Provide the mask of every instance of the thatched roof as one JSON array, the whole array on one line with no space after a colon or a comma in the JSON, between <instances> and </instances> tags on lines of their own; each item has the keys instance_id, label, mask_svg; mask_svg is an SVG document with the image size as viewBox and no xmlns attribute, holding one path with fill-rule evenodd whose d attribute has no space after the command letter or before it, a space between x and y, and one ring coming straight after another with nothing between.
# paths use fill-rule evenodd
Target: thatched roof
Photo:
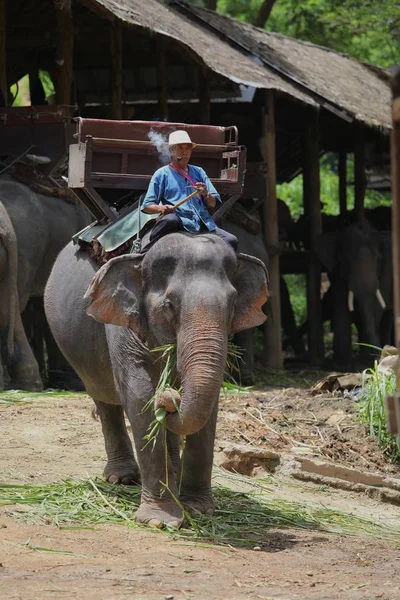
<instances>
[{"instance_id":1,"label":"thatched roof","mask_svg":"<svg viewBox=\"0 0 400 600\"><path fill-rule=\"evenodd\" d=\"M274 72L266 70L263 65L222 41L215 33L211 32L205 27L200 27L188 18L170 7L157 0L80 0L84 5L103 14L109 18L115 16L128 24L142 27L156 33L164 35L182 43L192 51L193 55L203 62L213 71L227 78L236 83L257 88L274 89L308 105L316 105L311 97L297 88Z\"/></svg>"},{"instance_id":2,"label":"thatched roof","mask_svg":"<svg viewBox=\"0 0 400 600\"><path fill-rule=\"evenodd\" d=\"M242 47L242 53L250 53L260 58L264 65L264 71L281 75L284 80L293 82L293 85L304 92L308 89L311 97L323 107L324 100L330 105L344 111L353 119L374 127L381 127L387 129L391 128L391 94L388 78L383 70L363 64L355 59L327 48L267 31L208 10L186 5L185 14L192 15L193 22L209 26L209 30L223 34L223 39L228 39L238 47Z\"/></svg>"}]
</instances>

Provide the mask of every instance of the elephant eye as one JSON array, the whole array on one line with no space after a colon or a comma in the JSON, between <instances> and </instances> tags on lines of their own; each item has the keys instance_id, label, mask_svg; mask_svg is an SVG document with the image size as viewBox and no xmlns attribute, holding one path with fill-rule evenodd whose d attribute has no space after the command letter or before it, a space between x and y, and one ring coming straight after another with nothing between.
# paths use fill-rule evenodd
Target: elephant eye
<instances>
[{"instance_id":1,"label":"elephant eye","mask_svg":"<svg viewBox=\"0 0 400 600\"><path fill-rule=\"evenodd\" d=\"M175 318L175 312L174 307L172 303L169 299L164 299L161 305L162 310L164 314L167 319L172 320Z\"/></svg>"}]
</instances>

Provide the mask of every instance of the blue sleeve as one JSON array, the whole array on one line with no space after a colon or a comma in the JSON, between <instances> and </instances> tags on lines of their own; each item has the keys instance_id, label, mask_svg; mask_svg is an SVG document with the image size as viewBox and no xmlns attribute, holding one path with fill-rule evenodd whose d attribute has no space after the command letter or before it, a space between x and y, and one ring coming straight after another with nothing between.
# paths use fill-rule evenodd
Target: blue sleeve
<instances>
[{"instance_id":1,"label":"blue sleeve","mask_svg":"<svg viewBox=\"0 0 400 600\"><path fill-rule=\"evenodd\" d=\"M157 171L152 177L145 197L141 207L142 210L153 204L159 205L164 195L164 180L163 173Z\"/></svg>"},{"instance_id":2,"label":"blue sleeve","mask_svg":"<svg viewBox=\"0 0 400 600\"><path fill-rule=\"evenodd\" d=\"M199 167L199 170L202 180L205 184L209 193L215 197L218 202L222 202L219 194L210 180L206 173L203 169Z\"/></svg>"}]
</instances>

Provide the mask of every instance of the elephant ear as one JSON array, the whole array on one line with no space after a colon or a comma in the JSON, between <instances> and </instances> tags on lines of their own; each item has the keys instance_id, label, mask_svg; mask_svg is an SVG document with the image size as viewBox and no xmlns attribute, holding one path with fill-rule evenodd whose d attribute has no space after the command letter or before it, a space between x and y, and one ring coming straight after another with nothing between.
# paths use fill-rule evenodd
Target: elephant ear
<instances>
[{"instance_id":1,"label":"elephant ear","mask_svg":"<svg viewBox=\"0 0 400 600\"><path fill-rule=\"evenodd\" d=\"M332 271L336 265L337 261L337 234L334 232L329 232L327 233L323 233L318 235L316 239L314 244L313 249L322 264L328 272Z\"/></svg>"},{"instance_id":2,"label":"elephant ear","mask_svg":"<svg viewBox=\"0 0 400 600\"><path fill-rule=\"evenodd\" d=\"M142 278L141 267L143 256L132 254L113 258L98 270L83 298L91 299L86 313L99 322L127 327L139 334L143 333L144 327L144 316L139 312L142 299Z\"/></svg>"},{"instance_id":3,"label":"elephant ear","mask_svg":"<svg viewBox=\"0 0 400 600\"><path fill-rule=\"evenodd\" d=\"M242 254L238 254L238 268L233 283L237 291L237 297L234 316L231 327L231 335L244 329L255 327L265 322L266 316L262 310L263 306L267 300L269 295L268 286L268 273L265 264L260 260L252 256Z\"/></svg>"}]
</instances>

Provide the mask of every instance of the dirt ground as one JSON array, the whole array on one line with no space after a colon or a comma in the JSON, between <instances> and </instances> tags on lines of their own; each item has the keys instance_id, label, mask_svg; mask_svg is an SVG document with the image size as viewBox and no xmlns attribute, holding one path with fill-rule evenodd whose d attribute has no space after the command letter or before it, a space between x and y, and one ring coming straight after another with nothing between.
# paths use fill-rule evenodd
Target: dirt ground
<instances>
[{"instance_id":1,"label":"dirt ground","mask_svg":"<svg viewBox=\"0 0 400 600\"><path fill-rule=\"evenodd\" d=\"M151 600L218 599L335 600L398 600L400 596L399 549L389 542L293 529L267 530L261 547L251 548L196 543L172 538L165 533L117 525L98 526L92 529L61 530L52 525L31 525L15 519L12 514L15 507L3 506L0 510L0 599L20 599ZM397 477L399 468L386 464L374 442L365 438L362 426L356 423L354 401L327 394L313 398L305 388L283 387L278 380L274 385L258 385L248 394L230 394L222 397L216 450L228 441L273 449L285 453L308 452L365 470L385 472ZM0 405L0 483L42 483L58 481L71 475L83 478L101 473L104 463L104 451L100 425L91 418L91 401L87 396L47 397L43 396L27 405ZM290 481L283 472L274 475L271 493L276 497L339 509L349 513L367 517L375 522L398 527L400 508L378 502L358 494ZM40 552L34 548L51 548L59 553Z\"/></svg>"}]
</instances>

